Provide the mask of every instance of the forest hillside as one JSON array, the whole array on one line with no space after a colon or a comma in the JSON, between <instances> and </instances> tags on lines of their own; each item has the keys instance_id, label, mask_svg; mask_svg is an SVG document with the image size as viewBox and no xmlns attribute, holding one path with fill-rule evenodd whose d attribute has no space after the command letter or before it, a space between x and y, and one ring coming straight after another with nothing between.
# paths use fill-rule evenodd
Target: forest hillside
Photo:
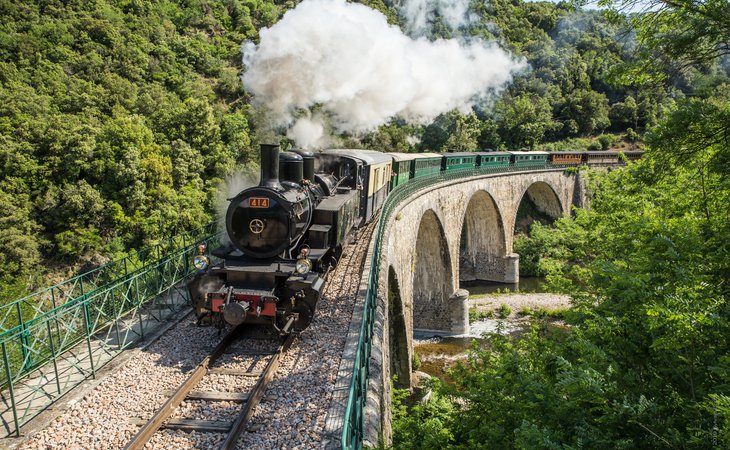
<instances>
[{"instance_id":1,"label":"forest hillside","mask_svg":"<svg viewBox=\"0 0 730 450\"><path fill-rule=\"evenodd\" d=\"M258 40L258 31L277 22L296 3L265 0L186 1L164 0L157 2L125 0L5 2L0 0L0 205L5 212L0 223L0 281L4 300L115 258L183 230L193 229L214 219L217 201L226 178L246 168L255 172L256 146L264 131L257 128L259 112L254 109L242 83L242 42ZM659 81L636 78L627 81L626 68L638 59L636 37L623 14L608 18L598 11L578 9L567 3L495 0L475 5L474 16L468 27L454 31L436 15L426 37L431 40L468 35L496 42L526 63L526 68L492 101L466 114L454 111L440 116L430 125L416 126L395 120L367 134L339 136L344 144L391 151L428 151L494 149L603 149L638 145L643 131L654 124L677 99L714 89L725 74L719 66L688 68ZM383 12L391 23L405 28L405 19L398 7L373 0L364 3Z\"/></svg>"}]
</instances>

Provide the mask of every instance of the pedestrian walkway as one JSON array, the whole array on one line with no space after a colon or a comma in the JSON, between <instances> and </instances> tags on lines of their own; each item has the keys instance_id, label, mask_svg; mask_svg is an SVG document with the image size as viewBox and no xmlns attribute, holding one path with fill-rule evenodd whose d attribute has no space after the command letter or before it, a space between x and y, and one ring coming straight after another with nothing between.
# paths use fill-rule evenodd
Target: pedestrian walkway
<instances>
[{"instance_id":1,"label":"pedestrian walkway","mask_svg":"<svg viewBox=\"0 0 730 450\"><path fill-rule=\"evenodd\" d=\"M153 333L179 312L189 309L189 302L184 283L179 283L151 301L132 311L110 324L64 353L58 355L19 381L13 383L0 393L0 420L2 437L20 436L20 427L41 413L62 396L86 380L94 377L97 371L125 349L135 345L146 336ZM52 326L57 328L55 333L63 333L63 324L59 326L58 321ZM54 336L51 332L51 326L49 321L49 336Z\"/></svg>"}]
</instances>

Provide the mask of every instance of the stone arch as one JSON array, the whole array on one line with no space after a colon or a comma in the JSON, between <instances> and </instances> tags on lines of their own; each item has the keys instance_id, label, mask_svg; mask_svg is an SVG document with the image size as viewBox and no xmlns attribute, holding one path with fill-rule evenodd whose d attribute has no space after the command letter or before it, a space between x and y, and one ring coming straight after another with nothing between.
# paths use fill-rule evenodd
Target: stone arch
<instances>
[{"instance_id":1,"label":"stone arch","mask_svg":"<svg viewBox=\"0 0 730 450\"><path fill-rule=\"evenodd\" d=\"M551 222L562 216L563 212L562 202L552 186L544 181L538 181L529 185L520 199L516 213L515 224L515 232L527 232L530 224L535 220L539 220L543 222Z\"/></svg>"},{"instance_id":2,"label":"stone arch","mask_svg":"<svg viewBox=\"0 0 730 450\"><path fill-rule=\"evenodd\" d=\"M460 244L459 261L460 268L459 273L460 281L482 280L495 281L505 281L505 261L507 245L507 241L503 219L496 202L490 194L480 189L471 198L464 213Z\"/></svg>"},{"instance_id":3,"label":"stone arch","mask_svg":"<svg viewBox=\"0 0 730 450\"><path fill-rule=\"evenodd\" d=\"M448 306L448 299L454 291L451 260L444 228L433 210L429 209L422 216L419 225L415 247L415 260L413 266L413 327L417 329L451 331L451 313Z\"/></svg>"},{"instance_id":4,"label":"stone arch","mask_svg":"<svg viewBox=\"0 0 730 450\"><path fill-rule=\"evenodd\" d=\"M397 275L393 267L389 265L388 274L387 287L389 344L390 366L390 374L397 376L397 385L400 387L408 387L410 384L410 352L407 335L406 321L403 308L403 303Z\"/></svg>"}]
</instances>

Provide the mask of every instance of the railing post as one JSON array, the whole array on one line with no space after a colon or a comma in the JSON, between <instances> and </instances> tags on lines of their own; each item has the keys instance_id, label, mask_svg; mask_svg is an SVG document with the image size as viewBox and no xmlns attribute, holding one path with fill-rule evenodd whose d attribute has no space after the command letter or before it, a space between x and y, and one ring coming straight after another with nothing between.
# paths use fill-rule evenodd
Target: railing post
<instances>
[{"instance_id":1,"label":"railing post","mask_svg":"<svg viewBox=\"0 0 730 450\"><path fill-rule=\"evenodd\" d=\"M92 373L92 377L95 378L95 369L94 365L93 354L91 346L91 339L92 327L90 311L89 310L88 299L84 298L82 303L83 307L83 311L84 317L87 346L89 354L90 362Z\"/></svg>"},{"instance_id":2,"label":"railing post","mask_svg":"<svg viewBox=\"0 0 730 450\"><path fill-rule=\"evenodd\" d=\"M16 302L16 310L18 318L21 331L19 337L21 345L21 349L23 360L23 370L26 371L31 369L33 364L32 361L32 356L29 349L29 339L28 330L23 318L22 311L20 306L20 302Z\"/></svg>"},{"instance_id":3,"label":"railing post","mask_svg":"<svg viewBox=\"0 0 730 450\"><path fill-rule=\"evenodd\" d=\"M59 326L57 317L54 321L55 326L57 335L59 340L59 347L61 344L61 335ZM56 303L54 289L52 288L51 287L52 304L54 311L57 307Z\"/></svg>"},{"instance_id":4,"label":"railing post","mask_svg":"<svg viewBox=\"0 0 730 450\"><path fill-rule=\"evenodd\" d=\"M140 327L140 335L141 339L144 339L144 323L142 313L142 307L139 292L139 281L138 277L134 277L135 293L135 304L138 304L139 321Z\"/></svg>"},{"instance_id":5,"label":"railing post","mask_svg":"<svg viewBox=\"0 0 730 450\"><path fill-rule=\"evenodd\" d=\"M47 330L50 342L51 351L53 364L58 394L61 395L61 390L58 370L56 358L55 347L53 341L53 337L50 325L50 321L48 319L46 322L47 326Z\"/></svg>"},{"instance_id":6,"label":"railing post","mask_svg":"<svg viewBox=\"0 0 730 450\"><path fill-rule=\"evenodd\" d=\"M10 397L11 408L13 413L13 417L15 428L16 437L20 437L19 424L16 405L14 393L14 386L10 364L7 352L6 343L4 340L2 343L3 360L5 365L5 369Z\"/></svg>"},{"instance_id":7,"label":"railing post","mask_svg":"<svg viewBox=\"0 0 730 450\"><path fill-rule=\"evenodd\" d=\"M111 297L112 299L113 312L114 316L113 319L114 325L117 341L117 349L121 350L122 346L121 345L121 340L119 328L119 324L121 316L122 308L124 301L122 299L122 305L119 305L119 308L117 308L118 304L113 294ZM126 293L122 293L122 295L125 299L127 297Z\"/></svg>"}]
</instances>

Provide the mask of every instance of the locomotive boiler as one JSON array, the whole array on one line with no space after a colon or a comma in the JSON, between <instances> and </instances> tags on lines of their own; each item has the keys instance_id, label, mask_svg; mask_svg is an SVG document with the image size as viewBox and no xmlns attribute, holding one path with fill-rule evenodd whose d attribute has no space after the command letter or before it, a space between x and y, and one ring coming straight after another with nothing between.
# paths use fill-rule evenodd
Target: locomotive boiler
<instances>
[{"instance_id":1,"label":"locomotive boiler","mask_svg":"<svg viewBox=\"0 0 730 450\"><path fill-rule=\"evenodd\" d=\"M342 248L351 234L351 230L360 223L360 191L363 187L358 185L358 165L346 158L317 155L307 151L280 152L277 145L261 145L261 179L258 186L243 190L230 200L225 219L229 244L215 250L211 253L220 259L219 263L209 266L207 257L201 254L197 259L198 274L189 282L188 287L199 323L219 326L249 324L269 324L284 334L305 329L310 324L324 284L323 276L336 264Z\"/></svg>"}]
</instances>

